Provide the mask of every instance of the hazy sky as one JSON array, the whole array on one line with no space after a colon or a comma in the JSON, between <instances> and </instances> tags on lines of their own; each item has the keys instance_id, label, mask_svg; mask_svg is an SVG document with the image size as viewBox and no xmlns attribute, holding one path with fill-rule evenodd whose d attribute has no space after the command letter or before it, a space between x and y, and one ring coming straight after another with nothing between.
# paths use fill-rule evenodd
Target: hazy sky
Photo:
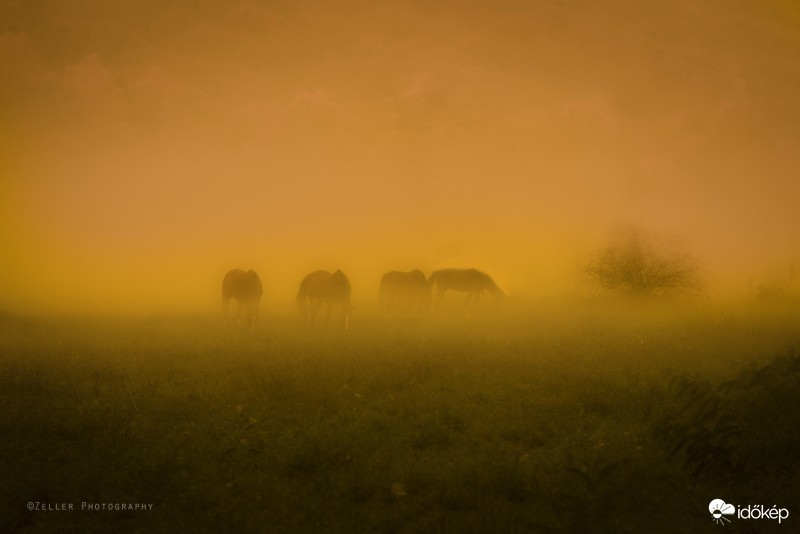
<instances>
[{"instance_id":1,"label":"hazy sky","mask_svg":"<svg viewBox=\"0 0 800 534\"><path fill-rule=\"evenodd\" d=\"M725 287L745 287L748 278L780 273L800 251L800 4L791 0L443 2L86 1L0 1L0 300L0 307L14 309L119 309L129 306L177 309L217 299L222 274L231 267L256 268L264 278L268 299L287 301L308 270L341 268L351 276L355 292L372 298L382 271L472 264L490 271L509 292L551 293L571 288L582 257L601 243L610 225L629 221L656 233L682 236Z\"/></svg>"}]
</instances>

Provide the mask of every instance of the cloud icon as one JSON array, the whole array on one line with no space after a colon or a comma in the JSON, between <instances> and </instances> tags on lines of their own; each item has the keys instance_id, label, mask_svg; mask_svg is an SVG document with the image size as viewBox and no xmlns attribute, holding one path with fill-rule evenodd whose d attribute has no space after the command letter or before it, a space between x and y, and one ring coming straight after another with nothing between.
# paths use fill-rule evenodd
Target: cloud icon
<instances>
[{"instance_id":1,"label":"cloud icon","mask_svg":"<svg viewBox=\"0 0 800 534\"><path fill-rule=\"evenodd\" d=\"M714 521L718 523L725 521L730 521L722 515L733 515L736 511L734 505L725 503L722 499L714 499L709 504L709 511L712 515Z\"/></svg>"}]
</instances>

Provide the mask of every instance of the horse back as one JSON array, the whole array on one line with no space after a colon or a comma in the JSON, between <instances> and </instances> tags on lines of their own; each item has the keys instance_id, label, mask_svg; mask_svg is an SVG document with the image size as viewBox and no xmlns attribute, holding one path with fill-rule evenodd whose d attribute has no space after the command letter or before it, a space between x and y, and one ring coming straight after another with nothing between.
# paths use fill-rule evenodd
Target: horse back
<instances>
[{"instance_id":1,"label":"horse back","mask_svg":"<svg viewBox=\"0 0 800 534\"><path fill-rule=\"evenodd\" d=\"M260 279L257 273L252 269L246 272L241 269L233 269L227 273L223 279L222 290L223 298L233 298L238 300L247 299L259 299L263 294L263 287Z\"/></svg>"}]
</instances>

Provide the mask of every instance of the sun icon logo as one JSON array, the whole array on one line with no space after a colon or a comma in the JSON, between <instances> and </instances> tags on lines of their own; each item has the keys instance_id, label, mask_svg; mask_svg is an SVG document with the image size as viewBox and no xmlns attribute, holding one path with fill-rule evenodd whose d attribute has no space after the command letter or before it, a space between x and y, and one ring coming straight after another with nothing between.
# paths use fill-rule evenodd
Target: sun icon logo
<instances>
[{"instance_id":1,"label":"sun icon logo","mask_svg":"<svg viewBox=\"0 0 800 534\"><path fill-rule=\"evenodd\" d=\"M715 523L724 525L731 520L723 516L730 515L734 515L736 510L734 506L726 503L720 499L714 499L709 504L709 511L712 515L712 519Z\"/></svg>"}]
</instances>

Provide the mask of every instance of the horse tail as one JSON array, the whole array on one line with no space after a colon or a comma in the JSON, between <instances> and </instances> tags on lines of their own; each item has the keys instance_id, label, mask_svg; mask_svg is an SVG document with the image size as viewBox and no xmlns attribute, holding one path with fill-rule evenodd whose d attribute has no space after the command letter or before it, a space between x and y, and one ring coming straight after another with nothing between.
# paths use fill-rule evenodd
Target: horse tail
<instances>
[{"instance_id":1,"label":"horse tail","mask_svg":"<svg viewBox=\"0 0 800 534\"><path fill-rule=\"evenodd\" d=\"M308 294L307 279L304 278L301 283L296 296L296 301L298 305L304 323L308 323L309 319L308 302Z\"/></svg>"},{"instance_id":2,"label":"horse tail","mask_svg":"<svg viewBox=\"0 0 800 534\"><path fill-rule=\"evenodd\" d=\"M343 314L342 321L343 330L347 331L349 328L351 313L352 308L350 299L352 290L349 280L345 274L340 270L336 270L331 277L330 284L340 299Z\"/></svg>"},{"instance_id":3,"label":"horse tail","mask_svg":"<svg viewBox=\"0 0 800 534\"><path fill-rule=\"evenodd\" d=\"M235 286L237 277L240 270L234 269L225 274L221 288L221 299L223 314L223 323L227 325L227 318L229 303L231 299L235 296Z\"/></svg>"}]
</instances>

